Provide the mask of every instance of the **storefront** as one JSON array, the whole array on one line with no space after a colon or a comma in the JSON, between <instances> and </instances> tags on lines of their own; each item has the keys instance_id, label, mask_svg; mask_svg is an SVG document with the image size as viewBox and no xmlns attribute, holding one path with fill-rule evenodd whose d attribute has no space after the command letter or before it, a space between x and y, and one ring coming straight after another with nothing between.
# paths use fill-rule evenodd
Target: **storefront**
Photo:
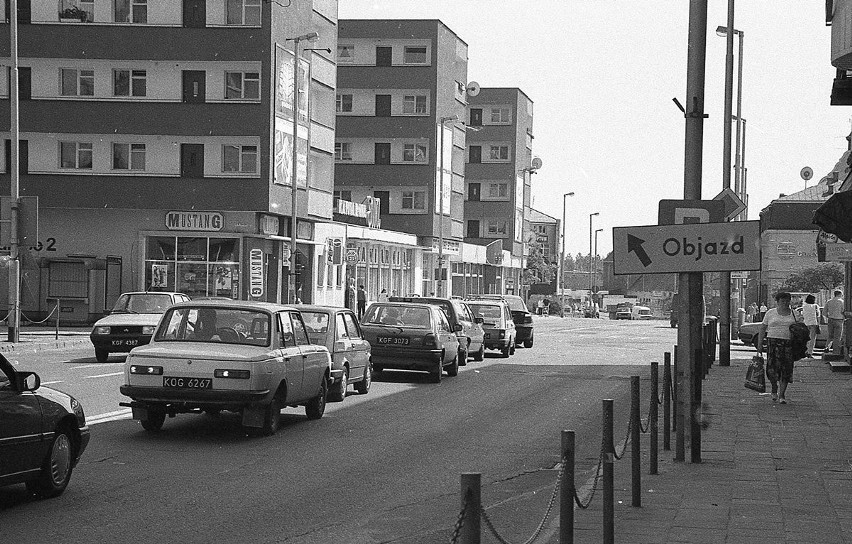
<instances>
[{"instance_id":1,"label":"storefront","mask_svg":"<svg viewBox=\"0 0 852 544\"><path fill-rule=\"evenodd\" d=\"M424 264L423 249L419 246L415 235L362 227L347 224L346 231L346 253L345 257L347 277L355 279L355 286L364 286L370 301L376 300L383 288L389 296L399 295L424 294L418 279L422 277Z\"/></svg>"}]
</instances>

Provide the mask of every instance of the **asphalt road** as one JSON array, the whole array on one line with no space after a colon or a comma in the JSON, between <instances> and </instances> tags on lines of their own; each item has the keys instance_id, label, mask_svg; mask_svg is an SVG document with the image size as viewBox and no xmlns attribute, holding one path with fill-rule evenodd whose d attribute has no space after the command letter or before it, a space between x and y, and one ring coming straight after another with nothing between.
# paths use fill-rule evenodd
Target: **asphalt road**
<instances>
[{"instance_id":1,"label":"asphalt road","mask_svg":"<svg viewBox=\"0 0 852 544\"><path fill-rule=\"evenodd\" d=\"M281 429L273 438L248 438L241 432L238 415L182 415L167 420L161 434L146 433L136 421L117 418L122 355L97 365L88 347L19 358L19 366L38 371L45 382L79 397L92 421L92 440L65 493L55 500L31 501L22 485L0 488L0 531L7 542L253 542L320 543L425 542L448 541L458 510L459 473L482 472L484 505L493 505L533 490L548 494L556 475L561 429L574 429L577 437L577 486L587 479L596 463L600 441L601 399L613 398L617 435L626 424L629 407L629 375L641 375L646 386L650 360L660 361L677 339L667 321L632 322L553 317L537 319L535 345L507 359L488 353L484 362L469 362L457 376L432 385L425 374L387 371L377 378L368 396L351 393L343 403L331 404L322 419L308 422L302 409L284 410ZM517 522L519 535L528 534L539 519Z\"/></svg>"}]
</instances>

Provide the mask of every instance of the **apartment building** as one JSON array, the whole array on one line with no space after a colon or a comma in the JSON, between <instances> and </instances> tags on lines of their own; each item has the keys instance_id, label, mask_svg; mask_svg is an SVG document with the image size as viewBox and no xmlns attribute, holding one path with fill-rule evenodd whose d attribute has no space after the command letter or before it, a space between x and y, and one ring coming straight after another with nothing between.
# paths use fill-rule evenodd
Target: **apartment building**
<instances>
[{"instance_id":1,"label":"apartment building","mask_svg":"<svg viewBox=\"0 0 852 544\"><path fill-rule=\"evenodd\" d=\"M307 303L316 292L312 281L326 242L317 232L318 223L331 219L334 161L337 0L294 0L285 3L250 0L35 0L19 3L20 195L38 197L39 238L23 256L22 304L26 313L37 313L58 306L64 321L87 321L107 311L121 290L177 290L193 296L213 296L287 302L295 293ZM0 192L10 194L10 118L8 70L0 73L0 120L7 151L1 162ZM299 75L299 101L294 105L294 38L316 31L316 41L303 41ZM9 24L0 24L0 62L10 66ZM292 148L296 147L297 225L292 225ZM289 245L294 230L298 243L296 271L290 271ZM298 138L293 146L293 116L298 117ZM323 236L334 235L334 228L323 227Z\"/></svg>"},{"instance_id":2,"label":"apartment building","mask_svg":"<svg viewBox=\"0 0 852 544\"><path fill-rule=\"evenodd\" d=\"M560 257L560 250L561 220L550 216L531 207L527 216L529 228L525 241L529 245L534 242L538 248L544 261L554 267L554 275L551 282L530 285L530 294L552 295L557 293L557 269Z\"/></svg>"}]
</instances>

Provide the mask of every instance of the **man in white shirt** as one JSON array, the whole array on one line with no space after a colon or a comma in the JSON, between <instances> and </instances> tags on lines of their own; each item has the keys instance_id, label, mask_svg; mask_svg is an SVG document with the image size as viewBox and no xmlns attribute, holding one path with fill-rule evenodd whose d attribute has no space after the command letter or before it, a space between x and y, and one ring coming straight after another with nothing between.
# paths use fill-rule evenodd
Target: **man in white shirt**
<instances>
[{"instance_id":1,"label":"man in white shirt","mask_svg":"<svg viewBox=\"0 0 852 544\"><path fill-rule=\"evenodd\" d=\"M827 301L824 308L824 312L828 320L828 342L825 348L826 353L830 349L833 354L842 354L842 340L844 317L844 302L841 290L834 290L834 297Z\"/></svg>"}]
</instances>

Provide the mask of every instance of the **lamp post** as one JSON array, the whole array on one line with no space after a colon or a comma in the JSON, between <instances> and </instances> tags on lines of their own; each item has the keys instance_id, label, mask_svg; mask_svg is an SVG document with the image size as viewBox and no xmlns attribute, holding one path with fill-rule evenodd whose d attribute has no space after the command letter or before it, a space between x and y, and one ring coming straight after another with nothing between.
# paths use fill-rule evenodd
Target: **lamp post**
<instances>
[{"instance_id":1,"label":"lamp post","mask_svg":"<svg viewBox=\"0 0 852 544\"><path fill-rule=\"evenodd\" d=\"M601 229L596 229L594 232L594 261L592 261L596 264L598 257L598 233L604 230L603 228L599 228Z\"/></svg>"},{"instance_id":2,"label":"lamp post","mask_svg":"<svg viewBox=\"0 0 852 544\"><path fill-rule=\"evenodd\" d=\"M318 32L311 32L292 38L287 38L286 41L294 41L293 86L293 94L292 101L293 113L292 126L293 136L291 158L292 165L291 178L291 239L290 270L288 282L289 302L296 303L296 269L297 259L296 255L297 245L297 206L298 184L297 180L298 172L297 162L298 152L298 128L299 106L299 83L300 41L314 41L318 36Z\"/></svg>"},{"instance_id":3,"label":"lamp post","mask_svg":"<svg viewBox=\"0 0 852 544\"><path fill-rule=\"evenodd\" d=\"M439 174L438 178L439 198L439 229L438 268L438 277L436 283L436 295L440 297L443 296L443 289L444 261L443 254L444 238L443 234L444 226L444 126L447 121L458 122L458 115L454 115L440 118L439 127Z\"/></svg>"},{"instance_id":4,"label":"lamp post","mask_svg":"<svg viewBox=\"0 0 852 544\"><path fill-rule=\"evenodd\" d=\"M560 299L560 305L564 304L564 292L563 294L564 286L563 272L565 253L565 235L566 211L567 197L574 195L574 192L571 192L563 194L563 204L562 227L561 236L562 240L560 258L558 265L557 289Z\"/></svg>"},{"instance_id":5,"label":"lamp post","mask_svg":"<svg viewBox=\"0 0 852 544\"><path fill-rule=\"evenodd\" d=\"M592 257L593 245L593 217L599 215L599 212L589 213L589 231L590 235L589 258L590 263L589 266L589 306L590 314L592 311L593 282L593 261Z\"/></svg>"}]
</instances>

